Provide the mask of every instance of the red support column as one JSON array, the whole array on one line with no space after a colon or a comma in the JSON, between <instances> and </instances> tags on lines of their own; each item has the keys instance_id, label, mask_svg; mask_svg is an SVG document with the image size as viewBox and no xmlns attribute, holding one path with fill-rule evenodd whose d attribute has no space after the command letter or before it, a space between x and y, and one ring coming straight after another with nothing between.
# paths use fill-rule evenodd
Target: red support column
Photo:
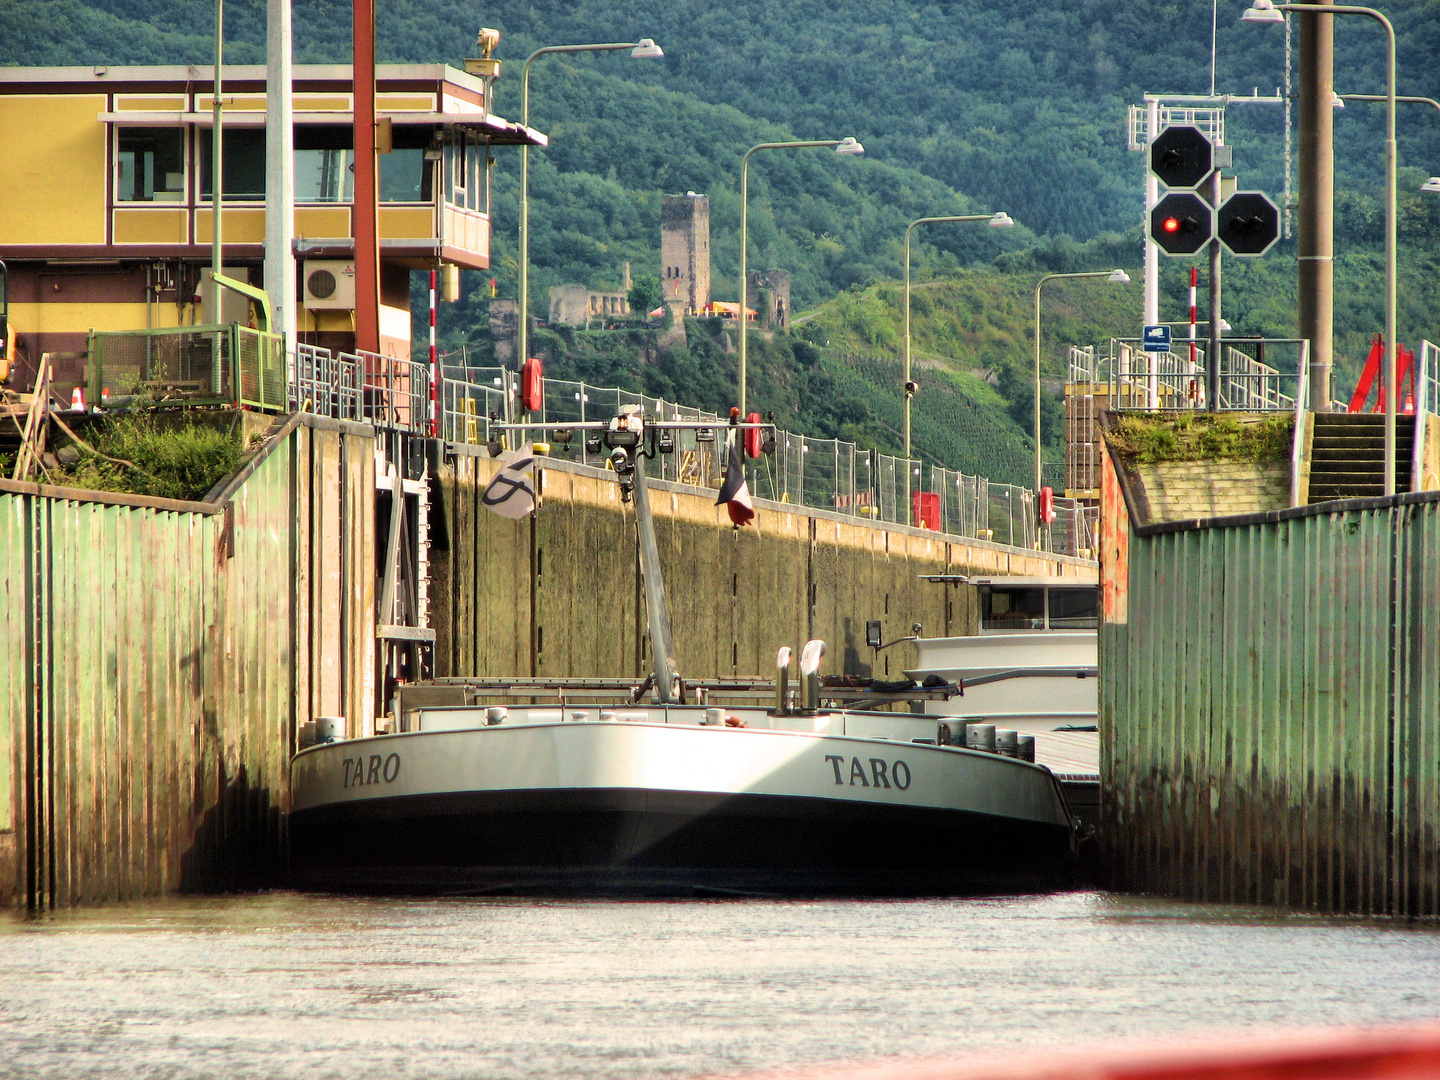
<instances>
[{"instance_id":1,"label":"red support column","mask_svg":"<svg viewBox=\"0 0 1440 1080\"><path fill-rule=\"evenodd\" d=\"M378 170L376 148L375 80L375 35L374 0L353 0L353 79L354 101L354 208L353 215L356 263L356 349L379 353L379 317Z\"/></svg>"}]
</instances>

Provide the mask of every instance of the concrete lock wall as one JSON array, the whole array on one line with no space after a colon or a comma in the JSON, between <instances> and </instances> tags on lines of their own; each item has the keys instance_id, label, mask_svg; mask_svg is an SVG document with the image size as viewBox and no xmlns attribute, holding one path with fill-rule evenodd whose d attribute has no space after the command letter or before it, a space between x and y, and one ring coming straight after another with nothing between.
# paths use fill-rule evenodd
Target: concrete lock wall
<instances>
[{"instance_id":1,"label":"concrete lock wall","mask_svg":"<svg viewBox=\"0 0 1440 1080\"><path fill-rule=\"evenodd\" d=\"M915 660L908 643L875 655L865 645L865 621L882 619L886 641L906 635L917 621L929 636L975 632L977 612L973 588L925 583L922 573L1062 575L1095 581L1094 565L1080 560L947 537L923 530L854 521L832 513L758 501L756 521L736 531L712 496L676 485L651 481L651 498L680 671L688 678L773 674L776 649L818 636L830 645L823 671L896 677ZM552 458L541 471L542 506L533 521L511 522L482 508L477 495L499 465L457 447L438 473L448 549L433 553L437 676L531 675L637 677L649 671L632 507L621 504L613 473Z\"/></svg>"},{"instance_id":2,"label":"concrete lock wall","mask_svg":"<svg viewBox=\"0 0 1440 1080\"><path fill-rule=\"evenodd\" d=\"M1102 623L1100 635L1101 836L1117 887L1208 901L1291 905L1327 912L1440 915L1440 621L1440 492L1417 493L1214 519L1136 526L1129 493L1107 456L1102 489Z\"/></svg>"},{"instance_id":3,"label":"concrete lock wall","mask_svg":"<svg viewBox=\"0 0 1440 1080\"><path fill-rule=\"evenodd\" d=\"M243 470L199 503L0 482L0 618L7 629L6 649L0 650L0 903L34 908L271 884L282 867L282 817L288 800L288 764L298 724L318 713L373 717L373 650L352 649L350 643L374 638L374 451L369 427L294 418L277 426Z\"/></svg>"}]
</instances>

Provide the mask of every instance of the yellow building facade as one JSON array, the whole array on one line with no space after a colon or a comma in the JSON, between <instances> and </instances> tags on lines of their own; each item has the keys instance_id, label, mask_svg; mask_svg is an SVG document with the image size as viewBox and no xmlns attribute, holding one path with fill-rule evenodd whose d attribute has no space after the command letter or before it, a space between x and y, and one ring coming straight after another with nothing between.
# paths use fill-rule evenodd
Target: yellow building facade
<instances>
[{"instance_id":1,"label":"yellow building facade","mask_svg":"<svg viewBox=\"0 0 1440 1080\"><path fill-rule=\"evenodd\" d=\"M245 311L210 312L201 298L201 282L212 258L213 68L181 67L0 68L0 258L9 269L10 320L17 330L17 364L10 385L24 387L49 353L57 383L80 381L89 331L156 328L244 319ZM492 80L442 65L381 65L377 70L377 115L390 127L392 150L380 156L381 318L387 353L409 355L409 273L446 266L485 270L490 262L490 172L493 145L544 144L544 137L489 113ZM348 65L294 68L294 246L301 305L297 328L300 341L342 350L353 348L353 92ZM266 91L264 67L227 66L222 73L222 173L224 264L229 274L263 286L265 221Z\"/></svg>"}]
</instances>

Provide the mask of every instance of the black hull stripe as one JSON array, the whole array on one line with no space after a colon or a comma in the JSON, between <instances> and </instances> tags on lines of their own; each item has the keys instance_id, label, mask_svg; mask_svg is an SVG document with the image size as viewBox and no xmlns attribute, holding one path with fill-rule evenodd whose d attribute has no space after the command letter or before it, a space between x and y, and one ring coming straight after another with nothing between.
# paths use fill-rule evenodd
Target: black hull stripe
<instances>
[{"instance_id":1,"label":"black hull stripe","mask_svg":"<svg viewBox=\"0 0 1440 1080\"><path fill-rule=\"evenodd\" d=\"M296 885L320 889L417 893L504 892L599 895L775 894L780 895L954 895L1046 890L1067 885L1072 865L1069 829L960 811L798 797L613 789L443 793L331 804L290 815L292 868Z\"/></svg>"}]
</instances>

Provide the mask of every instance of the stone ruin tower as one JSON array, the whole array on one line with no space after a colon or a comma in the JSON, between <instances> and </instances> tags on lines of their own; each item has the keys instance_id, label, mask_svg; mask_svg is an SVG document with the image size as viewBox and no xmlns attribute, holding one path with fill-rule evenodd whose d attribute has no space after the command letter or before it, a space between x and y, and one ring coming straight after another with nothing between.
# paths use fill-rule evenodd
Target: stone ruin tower
<instances>
[{"instance_id":1,"label":"stone ruin tower","mask_svg":"<svg viewBox=\"0 0 1440 1080\"><path fill-rule=\"evenodd\" d=\"M677 318L698 315L711 302L709 205L707 196L690 191L683 195L662 195L661 284L665 304L673 309Z\"/></svg>"}]
</instances>

